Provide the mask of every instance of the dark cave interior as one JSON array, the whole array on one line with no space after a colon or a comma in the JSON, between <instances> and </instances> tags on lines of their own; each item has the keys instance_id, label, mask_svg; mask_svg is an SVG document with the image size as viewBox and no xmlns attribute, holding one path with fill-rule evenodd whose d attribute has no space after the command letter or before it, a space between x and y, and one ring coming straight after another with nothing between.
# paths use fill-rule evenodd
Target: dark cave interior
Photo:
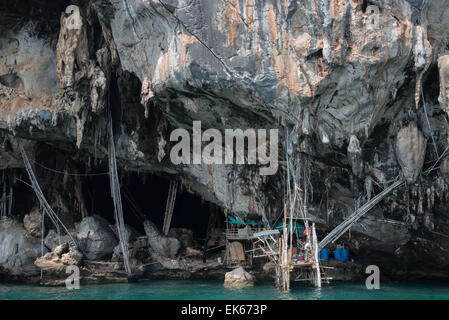
<instances>
[{"instance_id":1,"label":"dark cave interior","mask_svg":"<svg viewBox=\"0 0 449 320\"><path fill-rule=\"evenodd\" d=\"M48 144L40 143L34 159L30 160L41 188L52 208L58 213L62 214L59 199L63 201L72 222L80 222L83 216L99 215L107 220L111 224L115 224L113 200L111 194L107 163L103 161L73 161L67 157L67 153ZM145 236L144 221L148 219L154 223L162 230L170 182L175 177L165 174L145 173L119 169L121 195L125 222ZM179 183L170 228L184 228L192 230L194 239L201 243L205 240L209 228L225 228L225 216L223 210L218 206L201 198L198 194L190 192L183 185ZM11 214L15 219L22 221L25 215L30 213L34 207L38 206L38 201L33 190L27 173L24 168L0 170L0 198L4 187L8 196L10 183L13 189L13 206ZM79 205L76 184L80 186L85 209ZM60 198L54 196L61 194Z\"/></svg>"},{"instance_id":2,"label":"dark cave interior","mask_svg":"<svg viewBox=\"0 0 449 320\"><path fill-rule=\"evenodd\" d=\"M138 231L144 235L143 223L145 219L149 219L161 229L163 224L166 204L170 181L168 178L156 175L133 172L127 172L122 174L121 189L122 201L125 223L133 227ZM215 204L202 200L200 196L190 193L183 188L178 187L171 225L171 228L186 228L192 230L195 240L204 240L207 232L211 210L218 212L215 227L219 228L224 226L225 219L224 214ZM114 209L110 191L109 178L106 174L97 176L86 177L83 181L83 187L87 209L90 215L96 214L108 220L111 224L114 223ZM98 172L105 172L108 168L98 168Z\"/></svg>"}]
</instances>

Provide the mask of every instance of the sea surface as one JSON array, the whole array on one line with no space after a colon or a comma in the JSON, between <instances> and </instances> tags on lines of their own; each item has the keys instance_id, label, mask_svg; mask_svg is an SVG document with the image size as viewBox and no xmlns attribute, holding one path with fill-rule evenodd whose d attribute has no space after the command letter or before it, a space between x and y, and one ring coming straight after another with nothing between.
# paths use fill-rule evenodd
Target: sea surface
<instances>
[{"instance_id":1,"label":"sea surface","mask_svg":"<svg viewBox=\"0 0 449 320\"><path fill-rule=\"evenodd\" d=\"M82 299L97 300L120 300L124 299L143 300L152 300L191 299L195 300L212 299L246 299L257 300L261 299L326 300L388 300L392 299L407 300L415 300L419 299L432 300L442 299L449 300L449 284L437 284L421 283L417 284L391 283L381 283L379 290L367 290L364 284L350 283L334 283L319 289L306 286L294 286L291 291L287 293L277 290L273 284L268 282L251 287L238 289L225 288L222 282L214 281L160 280L148 280L134 283L91 285L83 285L77 290L69 290L64 287L44 287L27 285L5 284L0 284L0 300L11 299L16 300L39 299L74 300Z\"/></svg>"}]
</instances>

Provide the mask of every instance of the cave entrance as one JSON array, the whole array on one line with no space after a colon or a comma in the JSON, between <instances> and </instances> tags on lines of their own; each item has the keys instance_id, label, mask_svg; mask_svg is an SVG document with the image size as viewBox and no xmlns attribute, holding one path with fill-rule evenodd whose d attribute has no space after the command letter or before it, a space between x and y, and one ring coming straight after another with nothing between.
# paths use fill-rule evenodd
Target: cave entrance
<instances>
[{"instance_id":1,"label":"cave entrance","mask_svg":"<svg viewBox=\"0 0 449 320\"><path fill-rule=\"evenodd\" d=\"M122 171L118 173L121 177L121 189L122 201L125 223L131 226L141 233L145 234L143 223L146 219L151 220L161 231L164 221L166 204L170 185L170 176L155 175L126 171ZM170 228L185 228L193 231L193 237L197 245L203 245L208 234L208 230L225 228L225 216L222 210L214 204L204 200L198 195L189 193L180 185L176 196ZM89 215L97 214L114 224L114 207L110 191L109 176L105 175L89 176L84 182L83 188L85 192L86 205ZM98 172L104 172L108 168L98 168Z\"/></svg>"},{"instance_id":2,"label":"cave entrance","mask_svg":"<svg viewBox=\"0 0 449 320\"><path fill-rule=\"evenodd\" d=\"M29 186L31 183L25 170L20 168L8 168L6 169L0 170L0 219L4 219L10 217L14 217L19 220L23 220L24 216L30 212L35 204L35 199L33 190Z\"/></svg>"}]
</instances>

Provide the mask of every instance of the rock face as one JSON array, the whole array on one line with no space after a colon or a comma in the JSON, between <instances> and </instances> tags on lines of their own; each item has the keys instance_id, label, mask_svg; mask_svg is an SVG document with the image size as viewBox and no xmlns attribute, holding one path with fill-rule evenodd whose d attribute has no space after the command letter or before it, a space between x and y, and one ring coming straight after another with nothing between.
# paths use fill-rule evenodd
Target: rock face
<instances>
[{"instance_id":1,"label":"rock face","mask_svg":"<svg viewBox=\"0 0 449 320\"><path fill-rule=\"evenodd\" d=\"M235 269L232 271L226 273L225 275L224 286L227 287L237 287L254 286L255 282L255 277L247 272L245 271L243 267L238 267L240 268Z\"/></svg>"},{"instance_id":2,"label":"rock face","mask_svg":"<svg viewBox=\"0 0 449 320\"><path fill-rule=\"evenodd\" d=\"M115 1L80 1L74 6L65 1L27 1L19 6L0 6L0 62L0 169L24 173L16 138L21 136L27 153L35 163L36 175L49 202L71 223L83 220L78 231L90 258L107 258L118 243L112 231L92 216L96 209L84 195L106 191L103 183L87 177L86 173L104 173L107 150L109 113L112 118L119 170L126 181L135 171L142 175L176 176L187 190L242 219L255 217L273 222L283 210L285 166L280 165L275 175L261 176L258 170L265 165L258 162L253 165L217 164L174 165L169 156L176 141L170 139L172 131L180 128L191 130L193 121L201 121L202 129L279 129L279 162L284 163L287 154L302 172L308 186L307 200L308 212L316 221L320 237L328 232L402 173L408 183L377 204L376 220L367 222L368 228L359 227L341 241L354 242L358 256L379 257L379 263L408 273L449 268L449 244L442 235L449 233L447 160L436 161L448 144L448 30L449 8L444 0L327 1L181 0ZM4 246L4 263L11 260L24 232L39 236L38 216L29 214L35 204L33 195L15 186L21 201L14 215L26 218L26 228L17 227L17 236L8 231L8 240ZM175 256L180 244L178 240L162 236L152 224L146 223L146 231L153 249L167 256ZM377 233L392 229L387 220L399 229L387 238L394 246L388 246ZM54 233L49 232L45 246L55 249ZM190 240L183 236L182 244L188 246ZM437 147L425 148L429 140ZM150 195L147 201L162 201ZM379 10L368 10L368 4Z\"/></svg>"},{"instance_id":3,"label":"rock face","mask_svg":"<svg viewBox=\"0 0 449 320\"><path fill-rule=\"evenodd\" d=\"M158 254L164 257L174 258L178 252L181 246L180 240L172 237L164 236L160 230L150 221L147 219L144 223L145 232L148 238L148 242L151 248Z\"/></svg>"},{"instance_id":4,"label":"rock face","mask_svg":"<svg viewBox=\"0 0 449 320\"><path fill-rule=\"evenodd\" d=\"M118 242L107 221L99 216L94 216L90 217L87 217L82 220L77 230L77 237L83 248L87 259L93 260L98 259L106 258L112 254L114 248L118 243Z\"/></svg>"}]
</instances>

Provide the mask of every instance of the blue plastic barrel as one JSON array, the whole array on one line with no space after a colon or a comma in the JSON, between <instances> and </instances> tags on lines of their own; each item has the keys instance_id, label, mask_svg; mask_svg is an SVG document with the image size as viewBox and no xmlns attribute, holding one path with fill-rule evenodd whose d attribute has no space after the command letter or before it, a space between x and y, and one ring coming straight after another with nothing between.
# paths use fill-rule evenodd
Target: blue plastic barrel
<instances>
[{"instance_id":1,"label":"blue plastic barrel","mask_svg":"<svg viewBox=\"0 0 449 320\"><path fill-rule=\"evenodd\" d=\"M341 255L342 249L336 249L334 252L335 261L336 260L340 260L341 262L342 258L341 260Z\"/></svg>"},{"instance_id":2,"label":"blue plastic barrel","mask_svg":"<svg viewBox=\"0 0 449 320\"><path fill-rule=\"evenodd\" d=\"M319 255L319 259L322 260L328 260L329 258L329 253L328 249L324 248L320 250Z\"/></svg>"},{"instance_id":3,"label":"blue plastic barrel","mask_svg":"<svg viewBox=\"0 0 449 320\"><path fill-rule=\"evenodd\" d=\"M349 259L349 249L342 249L341 252L341 261L348 261Z\"/></svg>"}]
</instances>

